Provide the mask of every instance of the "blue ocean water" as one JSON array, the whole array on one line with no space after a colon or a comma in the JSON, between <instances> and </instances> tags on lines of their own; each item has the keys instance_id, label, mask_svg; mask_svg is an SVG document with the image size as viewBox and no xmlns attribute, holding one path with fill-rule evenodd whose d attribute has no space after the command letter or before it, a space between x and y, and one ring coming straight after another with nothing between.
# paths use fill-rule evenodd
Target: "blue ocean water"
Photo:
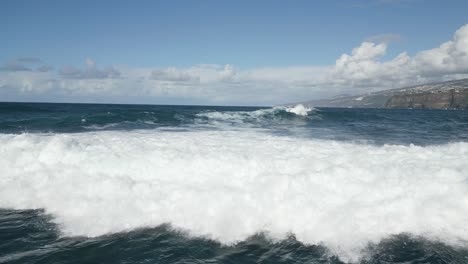
<instances>
[{"instance_id":1,"label":"blue ocean water","mask_svg":"<svg viewBox=\"0 0 468 264\"><path fill-rule=\"evenodd\" d=\"M0 103L0 263L468 263L468 111L367 109L284 107L245 107Z\"/></svg>"},{"instance_id":2,"label":"blue ocean water","mask_svg":"<svg viewBox=\"0 0 468 264\"><path fill-rule=\"evenodd\" d=\"M281 135L302 136L316 138L353 141L360 140L367 141L378 144L414 144L421 145L440 144L468 140L468 111L426 110L417 110L329 108L315 109L310 113L304 116L289 112L284 108L197 106L132 105L74 104L0 103L0 133L76 133L96 131L123 130L170 128L178 128L182 130L199 129L218 129L223 125L233 128L262 128Z\"/></svg>"}]
</instances>

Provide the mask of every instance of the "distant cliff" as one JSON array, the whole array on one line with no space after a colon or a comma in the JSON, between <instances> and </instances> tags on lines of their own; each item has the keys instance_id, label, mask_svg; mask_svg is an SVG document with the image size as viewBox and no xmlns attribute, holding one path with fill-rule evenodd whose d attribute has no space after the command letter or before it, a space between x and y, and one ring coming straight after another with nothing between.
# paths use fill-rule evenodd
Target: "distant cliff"
<instances>
[{"instance_id":1,"label":"distant cliff","mask_svg":"<svg viewBox=\"0 0 468 264\"><path fill-rule=\"evenodd\" d=\"M427 92L412 94L408 94L394 95L386 102L385 107L388 108L407 108L430 109L468 109L468 89L461 89L459 90L453 89L447 91Z\"/></svg>"},{"instance_id":2,"label":"distant cliff","mask_svg":"<svg viewBox=\"0 0 468 264\"><path fill-rule=\"evenodd\" d=\"M299 102L309 107L329 107L374 108L414 108L437 109L468 109L468 79L451 81L427 84L388 90L353 96L345 96L328 99Z\"/></svg>"}]
</instances>

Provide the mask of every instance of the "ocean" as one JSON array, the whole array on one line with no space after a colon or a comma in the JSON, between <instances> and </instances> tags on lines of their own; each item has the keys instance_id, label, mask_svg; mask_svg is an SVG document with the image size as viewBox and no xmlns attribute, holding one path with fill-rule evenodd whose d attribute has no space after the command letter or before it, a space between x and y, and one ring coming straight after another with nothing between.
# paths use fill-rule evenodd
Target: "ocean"
<instances>
[{"instance_id":1,"label":"ocean","mask_svg":"<svg viewBox=\"0 0 468 264\"><path fill-rule=\"evenodd\" d=\"M286 107L236 107L16 103L0 103L0 263L336 263L468 263L468 111L366 109Z\"/></svg>"}]
</instances>

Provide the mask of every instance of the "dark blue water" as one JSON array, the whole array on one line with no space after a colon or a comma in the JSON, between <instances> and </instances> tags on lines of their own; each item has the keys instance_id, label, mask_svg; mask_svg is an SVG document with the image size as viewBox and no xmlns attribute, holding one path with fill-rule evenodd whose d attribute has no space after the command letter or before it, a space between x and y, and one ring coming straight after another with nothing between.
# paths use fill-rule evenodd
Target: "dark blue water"
<instances>
[{"instance_id":1,"label":"dark blue water","mask_svg":"<svg viewBox=\"0 0 468 264\"><path fill-rule=\"evenodd\" d=\"M43 211L27 210L0 210L0 263L331 263L335 264L344 263L330 253L326 247L319 245L305 245L297 240L292 236L282 241L274 242L260 234L253 236L246 240L231 246L225 246L216 241L199 238L192 238L183 233L175 231L168 226L161 226L149 229L142 229L93 238L79 237L60 237L56 226L50 223L50 216L44 215ZM366 250L368 254L365 260L359 262L364 264L379 263L468 263L468 249L451 247L439 242L430 241L420 238L415 238L407 234L400 234L386 239L377 244L370 244Z\"/></svg>"},{"instance_id":2,"label":"dark blue water","mask_svg":"<svg viewBox=\"0 0 468 264\"><path fill-rule=\"evenodd\" d=\"M270 135L296 139L340 142L380 147L387 145L448 146L452 143L468 142L468 111L361 109L322 108L311 110L305 115L296 114L284 108L181 106L123 105L54 104L10 103L0 103L0 134L5 136L5 140L22 140L10 136L33 135L70 135L88 133L95 135L108 131L124 132L139 131L154 133L184 133L194 131L256 131ZM453 244L442 239L428 238L408 232L391 234L375 242L369 242L362 250L358 259L343 258L340 253L329 249L325 243L310 244L296 238L297 234L290 233L285 239L271 239L267 232L260 230L244 240L228 244L207 237L194 235L183 230L175 228L169 223L96 236L70 236L63 233L60 225L56 223L54 214L44 209L20 208L11 201L0 201L0 240L0 263L345 263L352 262L367 263L468 263L468 247L462 243ZM11 184L18 173L29 173L18 164L0 163L7 167L0 168L0 191L6 191L7 184ZM27 153L10 153L0 145L0 158L4 159L10 155L27 155ZM466 217L467 211L460 211L451 218ZM453 161L462 169L466 161ZM440 173L432 167L427 176L432 177L432 173ZM28 182L22 181L13 186L27 186ZM25 199L19 191L15 194L18 200ZM66 173L69 168L65 165L61 169ZM67 155L67 150L59 150L64 152L58 155ZM467 185L466 177L460 184ZM24 151L28 153L27 146L23 146ZM23 204L34 204L33 200ZM186 219L193 222L199 219ZM447 218L447 227L451 220ZM29 164L36 162L29 159ZM460 150L461 155L467 155Z\"/></svg>"},{"instance_id":3,"label":"dark blue water","mask_svg":"<svg viewBox=\"0 0 468 264\"><path fill-rule=\"evenodd\" d=\"M0 103L0 133L75 133L95 131L149 129L162 128L166 127L184 129L221 129L221 125L241 128L245 127L267 129L272 133L328 139L354 141L363 141L378 144L414 144L418 145L439 144L462 141L468 141L468 111L371 109L329 108L319 108L311 112L306 116L302 116L291 113L282 108L234 107L204 106L171 106L137 105L67 104L5 103Z\"/></svg>"}]
</instances>

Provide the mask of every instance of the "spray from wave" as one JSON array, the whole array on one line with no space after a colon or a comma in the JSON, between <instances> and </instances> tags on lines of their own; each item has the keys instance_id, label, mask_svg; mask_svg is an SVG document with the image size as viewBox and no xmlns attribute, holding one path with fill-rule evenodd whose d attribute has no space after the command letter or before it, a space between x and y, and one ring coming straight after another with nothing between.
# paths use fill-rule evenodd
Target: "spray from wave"
<instances>
[{"instance_id":1,"label":"spray from wave","mask_svg":"<svg viewBox=\"0 0 468 264\"><path fill-rule=\"evenodd\" d=\"M313 111L316 109L304 107L304 105L300 104L296 105L296 106L289 108L284 109L288 112L293 113L297 115L303 116L307 116L309 112Z\"/></svg>"},{"instance_id":2,"label":"spray from wave","mask_svg":"<svg viewBox=\"0 0 468 264\"><path fill-rule=\"evenodd\" d=\"M344 260L358 260L369 243L378 241L394 234L408 233L454 245L465 245L468 238L468 163L468 143L457 143L435 146L361 145L334 141L308 140L284 136L280 137L252 131L198 131L174 133L150 130L125 132L108 131L74 134L44 134L0 135L0 168L0 208L28 209L43 208L50 213L65 235L96 236L143 227L152 227L167 223L196 235L206 236L228 244L243 240L259 232L264 232L274 239L282 239L292 233L305 244L324 244Z\"/></svg>"},{"instance_id":3,"label":"spray from wave","mask_svg":"<svg viewBox=\"0 0 468 264\"><path fill-rule=\"evenodd\" d=\"M203 122L216 125L225 124L235 124L239 125L243 124L252 125L277 125L285 122L306 121L312 118L308 114L316 110L312 108L307 108L300 104L293 107L284 107L280 106L252 111L205 111L197 114L197 124L203 123Z\"/></svg>"}]
</instances>

